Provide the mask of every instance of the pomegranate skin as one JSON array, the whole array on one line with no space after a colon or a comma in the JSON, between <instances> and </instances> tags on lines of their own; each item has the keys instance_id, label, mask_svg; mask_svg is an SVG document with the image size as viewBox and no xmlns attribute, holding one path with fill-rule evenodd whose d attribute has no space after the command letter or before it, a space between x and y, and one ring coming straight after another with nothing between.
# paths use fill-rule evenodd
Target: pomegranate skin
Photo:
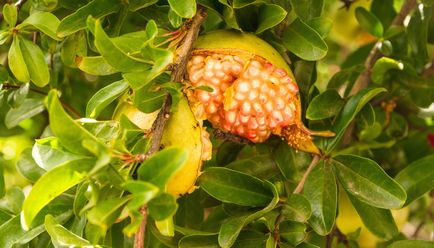
<instances>
[{"instance_id":1,"label":"pomegranate skin","mask_svg":"<svg viewBox=\"0 0 434 248\"><path fill-rule=\"evenodd\" d=\"M301 106L298 93L298 88L293 75L286 62L272 46L254 35L235 31L218 30L199 37L187 66L188 77L187 86L185 91L196 118L202 120L208 120L214 127L248 139L253 142L263 142L272 134L278 135L287 140L288 144L299 150L319 154L319 150L312 141L311 134L329 137L334 135L329 132L313 132L307 129L301 121Z\"/></svg>"}]
</instances>

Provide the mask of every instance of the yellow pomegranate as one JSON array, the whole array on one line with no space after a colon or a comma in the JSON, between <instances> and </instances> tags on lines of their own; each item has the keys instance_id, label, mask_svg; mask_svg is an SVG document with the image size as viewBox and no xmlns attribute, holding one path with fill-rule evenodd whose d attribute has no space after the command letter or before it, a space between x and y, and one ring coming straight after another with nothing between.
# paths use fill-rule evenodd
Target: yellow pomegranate
<instances>
[{"instance_id":1,"label":"yellow pomegranate","mask_svg":"<svg viewBox=\"0 0 434 248\"><path fill-rule=\"evenodd\" d=\"M211 152L211 145L208 134L202 126L202 123L196 120L191 110L185 97L182 97L177 107L177 111L172 113L164 130L161 144L165 147L177 146L189 150L189 157L180 170L171 178L167 184L166 191L175 196L179 196L187 193L191 193L195 188L194 184L200 172L203 160L210 160ZM145 132L149 131L158 114L158 111L151 113L143 113L124 99L116 111L114 119L119 120L123 114L134 124Z\"/></svg>"},{"instance_id":2,"label":"yellow pomegranate","mask_svg":"<svg viewBox=\"0 0 434 248\"><path fill-rule=\"evenodd\" d=\"M362 221L357 212L346 194L347 193L341 192L345 190L340 190L339 199L339 213L336 220L336 224L339 229L342 233L347 234L355 231L359 228L361 228L359 237L358 242L360 248L375 248L376 244L382 240L370 232L364 225ZM407 207L397 210L392 210L392 215L399 230L401 230L407 221L409 213L409 207Z\"/></svg>"}]
</instances>

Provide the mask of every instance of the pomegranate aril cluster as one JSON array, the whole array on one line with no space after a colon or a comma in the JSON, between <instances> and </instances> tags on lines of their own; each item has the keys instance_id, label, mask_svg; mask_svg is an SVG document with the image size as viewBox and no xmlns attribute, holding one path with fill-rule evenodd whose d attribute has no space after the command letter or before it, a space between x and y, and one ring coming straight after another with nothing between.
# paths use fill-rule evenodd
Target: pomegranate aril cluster
<instances>
[{"instance_id":1,"label":"pomegranate aril cluster","mask_svg":"<svg viewBox=\"0 0 434 248\"><path fill-rule=\"evenodd\" d=\"M277 68L270 63L254 59L245 59L238 56L217 54L207 55L195 55L189 62L187 67L191 89L188 96L193 108L198 119L208 119L214 127L246 138L254 142L264 142L272 133L279 133L282 128L297 122L296 106L298 87L284 69ZM202 85L213 90L211 92L201 87Z\"/></svg>"}]
</instances>

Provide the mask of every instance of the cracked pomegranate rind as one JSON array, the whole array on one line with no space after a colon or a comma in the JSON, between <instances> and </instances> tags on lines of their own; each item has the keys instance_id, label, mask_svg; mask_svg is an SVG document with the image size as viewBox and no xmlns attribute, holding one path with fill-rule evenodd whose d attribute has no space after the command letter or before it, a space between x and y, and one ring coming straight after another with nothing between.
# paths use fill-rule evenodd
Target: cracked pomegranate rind
<instances>
[{"instance_id":1,"label":"cracked pomegranate rind","mask_svg":"<svg viewBox=\"0 0 434 248\"><path fill-rule=\"evenodd\" d=\"M331 132L312 132L305 127L301 121L301 110L297 84L291 71L285 62L274 48L254 35L232 31L218 30L198 38L192 57L187 64L188 79L186 91L190 104L197 119L210 121L214 127L248 139L253 142L264 142L272 134L278 135L287 140L288 144L299 150L319 154L319 150L312 141L311 134L317 134L330 137Z\"/></svg>"},{"instance_id":2,"label":"cracked pomegranate rind","mask_svg":"<svg viewBox=\"0 0 434 248\"><path fill-rule=\"evenodd\" d=\"M210 159L212 151L212 146L209 139L209 135L204 128L201 121L197 121L190 108L186 97L181 97L175 112L171 113L170 117L165 127L161 143L163 147L176 146L189 150L189 157L182 167L168 182L166 188L167 192L175 196L179 196L194 191L195 187L194 185L202 167L202 161ZM120 119L120 115L125 115L131 122L146 132L150 130L157 116L159 111L147 114L140 111L135 107L127 102L123 102L118 108L115 115L115 119Z\"/></svg>"}]
</instances>

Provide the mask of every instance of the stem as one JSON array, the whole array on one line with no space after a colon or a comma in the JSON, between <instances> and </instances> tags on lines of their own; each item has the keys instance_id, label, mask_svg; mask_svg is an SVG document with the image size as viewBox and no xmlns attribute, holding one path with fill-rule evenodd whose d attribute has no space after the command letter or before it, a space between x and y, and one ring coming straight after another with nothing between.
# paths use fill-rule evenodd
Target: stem
<instances>
[{"instance_id":1,"label":"stem","mask_svg":"<svg viewBox=\"0 0 434 248\"><path fill-rule=\"evenodd\" d=\"M249 145L253 143L247 139L244 138L230 133L225 132L219 129L215 129L213 133L216 138L229 141L240 144L245 145Z\"/></svg>"},{"instance_id":2,"label":"stem","mask_svg":"<svg viewBox=\"0 0 434 248\"><path fill-rule=\"evenodd\" d=\"M377 41L373 48L371 50L365 62L366 70L359 76L350 93L350 95L353 95L365 88L369 85L370 81L370 77L372 72L372 68L377 60L382 56L379 50L379 46L382 41ZM417 0L406 0L401 9L392 22L391 26L401 26L406 16L415 8L417 4Z\"/></svg>"},{"instance_id":3,"label":"stem","mask_svg":"<svg viewBox=\"0 0 434 248\"><path fill-rule=\"evenodd\" d=\"M304 187L304 185L308 176L318 163L320 158L318 155L314 155L312 160L310 164L304 174L302 178L293 192L293 194L300 194Z\"/></svg>"},{"instance_id":4,"label":"stem","mask_svg":"<svg viewBox=\"0 0 434 248\"><path fill-rule=\"evenodd\" d=\"M136 234L134 242L134 246L135 248L140 247L140 248L144 247L144 242L146 230L147 218L147 210L146 206L142 206L140 209L140 212L143 217L143 219Z\"/></svg>"},{"instance_id":5,"label":"stem","mask_svg":"<svg viewBox=\"0 0 434 248\"><path fill-rule=\"evenodd\" d=\"M187 33L180 47L177 51L178 55L172 67L171 81L176 82L182 82L185 76L187 62L193 49L193 45L198 36L200 28L206 17L207 16L205 8L198 6L197 12L191 21L187 21L184 25L189 25ZM168 93L164 100L163 105L152 127L152 132L151 144L147 152L143 157L145 159L159 151L164 128L170 116L171 97ZM144 248L145 229L147 218L146 210L142 212L143 217L144 217L139 229L135 234L134 248ZM146 209L146 206L142 206L141 210Z\"/></svg>"}]
</instances>

